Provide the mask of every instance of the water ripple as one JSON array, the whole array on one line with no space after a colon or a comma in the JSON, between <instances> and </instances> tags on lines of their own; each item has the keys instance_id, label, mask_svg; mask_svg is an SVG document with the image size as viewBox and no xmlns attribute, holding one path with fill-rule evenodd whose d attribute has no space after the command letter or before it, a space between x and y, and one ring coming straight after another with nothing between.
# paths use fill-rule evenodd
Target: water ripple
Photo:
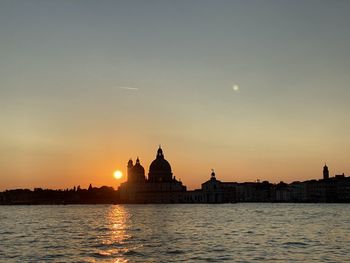
<instances>
[{"instance_id":1,"label":"water ripple","mask_svg":"<svg viewBox=\"0 0 350 263\"><path fill-rule=\"evenodd\" d=\"M350 230L349 226L350 206L346 204L251 204L200 205L149 205L39 206L0 206L1 221L0 230L1 241L0 254L0 262L175 262L342 262L346 262L350 256Z\"/></svg>"}]
</instances>

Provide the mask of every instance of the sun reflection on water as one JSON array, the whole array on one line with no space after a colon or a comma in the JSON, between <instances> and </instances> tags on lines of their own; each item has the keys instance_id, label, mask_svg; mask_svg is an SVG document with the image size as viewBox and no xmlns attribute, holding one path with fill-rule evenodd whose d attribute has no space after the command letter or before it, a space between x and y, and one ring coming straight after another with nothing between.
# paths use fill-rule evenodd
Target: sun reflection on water
<instances>
[{"instance_id":1,"label":"sun reflection on water","mask_svg":"<svg viewBox=\"0 0 350 263\"><path fill-rule=\"evenodd\" d=\"M120 263L124 263L129 261L124 255L129 252L128 240L132 237L127 232L127 222L130 216L124 207L119 205L112 205L106 215L106 226L108 229L107 234L101 236L102 247L98 253L103 257L111 257L114 259L110 262Z\"/></svg>"},{"instance_id":2,"label":"sun reflection on water","mask_svg":"<svg viewBox=\"0 0 350 263\"><path fill-rule=\"evenodd\" d=\"M131 236L127 234L126 230L127 226L127 222L129 218L129 213L128 215L124 207L119 205L115 205L117 206L112 206L108 213L107 218L108 222L111 227L111 229L110 234L111 232L110 238L107 242L115 244L124 244Z\"/></svg>"},{"instance_id":3,"label":"sun reflection on water","mask_svg":"<svg viewBox=\"0 0 350 263\"><path fill-rule=\"evenodd\" d=\"M348 262L349 250L345 244L350 244L350 234L349 221L350 207L346 204L251 204L195 205L123 205L119 206L107 205L12 207L2 207L0 229L1 237L0 262L45 262L49 261L62 262L177 262L220 261L268 262L272 261L285 262Z\"/></svg>"},{"instance_id":4,"label":"sun reflection on water","mask_svg":"<svg viewBox=\"0 0 350 263\"><path fill-rule=\"evenodd\" d=\"M139 255L138 251L143 245L139 243L135 244L133 235L132 234L133 230L131 216L129 210L125 206L117 205L112 205L108 210L105 216L105 225L103 228L108 231L103 231L100 236L100 241L101 247L98 253L101 257L106 258L113 258L113 262L129 262L128 257L133 256Z\"/></svg>"}]
</instances>

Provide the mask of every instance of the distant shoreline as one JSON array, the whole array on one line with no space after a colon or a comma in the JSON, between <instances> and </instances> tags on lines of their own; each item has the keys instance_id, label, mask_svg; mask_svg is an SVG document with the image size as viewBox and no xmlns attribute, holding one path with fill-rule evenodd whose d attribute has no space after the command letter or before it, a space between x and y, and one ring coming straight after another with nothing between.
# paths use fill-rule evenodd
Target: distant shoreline
<instances>
[{"instance_id":1,"label":"distant shoreline","mask_svg":"<svg viewBox=\"0 0 350 263\"><path fill-rule=\"evenodd\" d=\"M188 205L218 205L233 204L231 205L240 204L350 204L350 202L237 202L235 203L64 203L16 203L0 204L0 206L64 206L89 205L93 205L91 206L98 205L177 205L181 204Z\"/></svg>"}]
</instances>

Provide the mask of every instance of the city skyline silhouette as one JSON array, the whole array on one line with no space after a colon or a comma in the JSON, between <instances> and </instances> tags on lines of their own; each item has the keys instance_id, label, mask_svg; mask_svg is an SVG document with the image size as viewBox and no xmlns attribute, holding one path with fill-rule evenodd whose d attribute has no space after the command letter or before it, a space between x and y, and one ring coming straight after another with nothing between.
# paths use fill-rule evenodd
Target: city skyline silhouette
<instances>
[{"instance_id":1,"label":"city skyline silhouette","mask_svg":"<svg viewBox=\"0 0 350 263\"><path fill-rule=\"evenodd\" d=\"M108 1L104 2L34 1L1 1L0 6L0 30L1 44L0 77L1 131L0 190L19 188L37 188L65 189L77 185L112 186L116 188L126 180L125 160L132 156L140 156L145 164L153 160L152 148L160 143L169 150L168 157L174 164L173 174L192 190L206 180L208 169L214 167L222 180L239 182L265 180L275 183L301 181L318 178L320 165L327 161L334 174L349 174L350 141L346 132L350 129L348 118L350 91L348 87L350 62L348 47L350 43L348 10L350 5L347 1L328 2L324 1L291 2L287 1L175 1ZM114 171L120 171L125 175L116 181Z\"/></svg>"},{"instance_id":2,"label":"city skyline silhouette","mask_svg":"<svg viewBox=\"0 0 350 263\"><path fill-rule=\"evenodd\" d=\"M180 204L214 204L248 202L257 202L314 203L350 203L350 178L343 173L332 176L327 165L323 165L322 177L304 181L295 181L289 184L282 181L275 183L258 179L254 182L223 181L217 178L215 170L211 169L210 177L194 190L188 190L181 180L172 173L172 165L166 158L160 144L154 159L149 166L148 174L137 156L135 164L131 157L127 163L126 181L116 189L110 186L93 187L91 183L87 189L79 185L72 188L60 189L45 189L38 187L33 190L27 189L8 189L0 194L0 205L6 205L79 204Z\"/></svg>"},{"instance_id":3,"label":"city skyline silhouette","mask_svg":"<svg viewBox=\"0 0 350 263\"><path fill-rule=\"evenodd\" d=\"M350 0L344 0L104 0L0 0L0 262L103 262L126 263L141 262L267 262L324 263L349 261L350 227L350 139L349 135L350 89Z\"/></svg>"}]
</instances>

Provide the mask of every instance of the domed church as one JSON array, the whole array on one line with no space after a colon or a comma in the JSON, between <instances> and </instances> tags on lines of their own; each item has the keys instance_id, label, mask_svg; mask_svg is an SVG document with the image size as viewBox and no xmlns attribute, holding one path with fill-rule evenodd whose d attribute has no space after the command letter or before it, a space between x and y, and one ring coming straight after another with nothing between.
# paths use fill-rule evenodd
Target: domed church
<instances>
[{"instance_id":1,"label":"domed church","mask_svg":"<svg viewBox=\"0 0 350 263\"><path fill-rule=\"evenodd\" d=\"M135 183L136 182L145 182L146 180L145 175L145 171L143 167L140 163L139 158L137 158L136 161L135 165L133 165L133 161L131 159L129 160L127 168L128 168L128 181L131 182Z\"/></svg>"},{"instance_id":2,"label":"domed church","mask_svg":"<svg viewBox=\"0 0 350 263\"><path fill-rule=\"evenodd\" d=\"M138 157L134 166L132 159L128 160L127 169L127 182L123 183L119 188L120 196L121 201L127 203L177 203L182 201L184 191L186 193L186 186L185 186L173 176L170 163L165 159L162 148L160 146L157 151L156 158L151 164L149 168L148 180L145 175L145 170L141 164Z\"/></svg>"},{"instance_id":3,"label":"domed church","mask_svg":"<svg viewBox=\"0 0 350 263\"><path fill-rule=\"evenodd\" d=\"M170 182L173 180L172 175L171 167L168 161L166 160L165 160L163 152L160 146L157 152L156 159L151 163L149 171L149 181L152 182Z\"/></svg>"}]
</instances>

